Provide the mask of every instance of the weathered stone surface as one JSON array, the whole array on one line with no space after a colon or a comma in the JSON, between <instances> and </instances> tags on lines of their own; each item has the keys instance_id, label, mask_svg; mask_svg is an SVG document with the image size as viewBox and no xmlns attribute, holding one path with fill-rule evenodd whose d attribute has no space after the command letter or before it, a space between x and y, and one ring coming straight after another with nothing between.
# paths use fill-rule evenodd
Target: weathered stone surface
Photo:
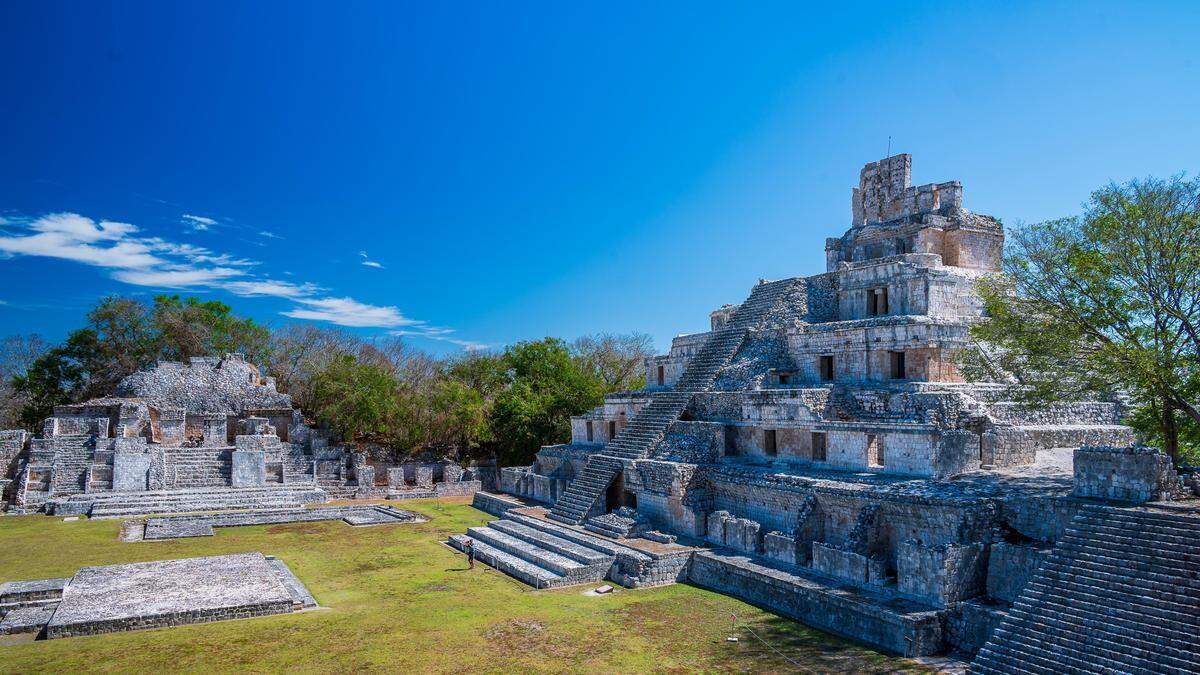
<instances>
[{"instance_id":1,"label":"weathered stone surface","mask_svg":"<svg viewBox=\"0 0 1200 675\"><path fill-rule=\"evenodd\" d=\"M231 555L84 568L75 575L65 589L61 602L46 630L48 638L58 638L283 613L292 611L292 596L261 552Z\"/></svg>"},{"instance_id":2,"label":"weathered stone surface","mask_svg":"<svg viewBox=\"0 0 1200 675\"><path fill-rule=\"evenodd\" d=\"M260 451L239 449L232 453L232 478L231 483L233 487L244 487L261 486L266 483L266 473L265 452ZM238 436L239 443L246 436Z\"/></svg>"},{"instance_id":3,"label":"weathered stone surface","mask_svg":"<svg viewBox=\"0 0 1200 675\"><path fill-rule=\"evenodd\" d=\"M1076 487L1075 492L1079 496L1131 502L1144 502L1170 498L1182 492L1181 484L1169 456L1159 450L1143 446L1123 447L1085 447L1077 449L1074 456L1074 466Z\"/></svg>"}]
</instances>

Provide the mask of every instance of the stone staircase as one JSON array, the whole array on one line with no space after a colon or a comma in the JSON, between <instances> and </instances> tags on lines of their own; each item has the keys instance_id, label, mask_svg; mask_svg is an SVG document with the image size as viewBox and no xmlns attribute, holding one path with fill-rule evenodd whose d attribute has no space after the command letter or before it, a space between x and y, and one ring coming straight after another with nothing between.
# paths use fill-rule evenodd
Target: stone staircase
<instances>
[{"instance_id":1,"label":"stone staircase","mask_svg":"<svg viewBox=\"0 0 1200 675\"><path fill-rule=\"evenodd\" d=\"M314 464L312 456L296 448L284 454L284 483L305 482L314 482Z\"/></svg>"},{"instance_id":2,"label":"stone staircase","mask_svg":"<svg viewBox=\"0 0 1200 675\"><path fill-rule=\"evenodd\" d=\"M94 438L89 434L56 435L49 440L54 453L52 494L70 494L82 492L86 490L89 469L93 463L94 445Z\"/></svg>"},{"instance_id":3,"label":"stone staircase","mask_svg":"<svg viewBox=\"0 0 1200 675\"><path fill-rule=\"evenodd\" d=\"M168 485L180 489L210 487L225 487L231 485L232 461L232 449L226 448L193 447L195 448L173 448L165 454L165 462Z\"/></svg>"},{"instance_id":4,"label":"stone staircase","mask_svg":"<svg viewBox=\"0 0 1200 675\"><path fill-rule=\"evenodd\" d=\"M976 657L971 669L977 673L1200 673L1200 508L1162 505L1129 508L1095 505L1085 506L1042 567L1038 569L1008 615Z\"/></svg>"},{"instance_id":5,"label":"stone staircase","mask_svg":"<svg viewBox=\"0 0 1200 675\"><path fill-rule=\"evenodd\" d=\"M88 515L93 518L109 518L155 514L274 508L298 508L308 503L324 503L327 499L327 494L313 483L253 488L209 488L138 492L115 492L74 495L48 501L47 512L56 515Z\"/></svg>"},{"instance_id":6,"label":"stone staircase","mask_svg":"<svg viewBox=\"0 0 1200 675\"><path fill-rule=\"evenodd\" d=\"M622 469L621 460L635 460L647 457L672 423L679 419L695 392L706 391L711 388L722 367L729 363L746 339L750 330L758 328L801 280L788 279L781 281L760 284L753 289L750 296L736 311L725 328L712 332L700 350L688 360L683 373L672 391L652 393L650 402L633 416L622 430L598 453L590 458L584 469L571 483L552 509L550 517L567 524L579 524L604 507L603 501L608 487Z\"/></svg>"}]
</instances>

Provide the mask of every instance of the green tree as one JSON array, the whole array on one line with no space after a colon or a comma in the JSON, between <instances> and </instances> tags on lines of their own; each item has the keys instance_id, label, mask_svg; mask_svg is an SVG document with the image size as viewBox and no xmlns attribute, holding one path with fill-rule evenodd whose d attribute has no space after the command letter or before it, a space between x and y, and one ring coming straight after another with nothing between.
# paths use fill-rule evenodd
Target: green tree
<instances>
[{"instance_id":1,"label":"green tree","mask_svg":"<svg viewBox=\"0 0 1200 675\"><path fill-rule=\"evenodd\" d=\"M593 372L586 372L572 356L565 342L554 337L536 341L521 342L506 348L502 359L507 368L509 386L497 395L492 411L492 425L503 460L509 463L529 463L538 449L543 445L569 440L570 416L581 414L601 403L604 390L603 384Z\"/></svg>"},{"instance_id":2,"label":"green tree","mask_svg":"<svg viewBox=\"0 0 1200 675\"><path fill-rule=\"evenodd\" d=\"M182 300L179 296L157 296L150 311L158 358L183 361L195 356L218 356L227 353L242 353L252 362L259 363L269 358L270 332L247 317L234 315L231 307L218 301L203 301L190 297Z\"/></svg>"},{"instance_id":3,"label":"green tree","mask_svg":"<svg viewBox=\"0 0 1200 675\"><path fill-rule=\"evenodd\" d=\"M1022 228L1010 234L1004 265L1005 276L986 279L980 286L987 318L971 330L981 349L966 354L964 366L969 376L1018 383L1021 395L1032 404L1071 398L1129 396L1136 407L1131 421L1176 461L1197 458L1196 436L1200 425L1200 209L1200 181L1175 178L1168 180L1148 179L1104 187L1091 195L1082 215Z\"/></svg>"},{"instance_id":4,"label":"green tree","mask_svg":"<svg viewBox=\"0 0 1200 675\"><path fill-rule=\"evenodd\" d=\"M394 432L394 425L400 414L395 380L390 370L378 364L361 361L350 355L340 355L330 361L313 380L314 415L344 439L351 442L385 437Z\"/></svg>"}]
</instances>

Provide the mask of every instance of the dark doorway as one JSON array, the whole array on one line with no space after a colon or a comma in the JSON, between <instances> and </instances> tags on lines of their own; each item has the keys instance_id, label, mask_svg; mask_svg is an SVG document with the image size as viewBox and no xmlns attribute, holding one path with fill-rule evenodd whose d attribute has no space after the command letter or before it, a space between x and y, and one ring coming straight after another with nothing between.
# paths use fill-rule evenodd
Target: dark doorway
<instances>
[{"instance_id":1,"label":"dark doorway","mask_svg":"<svg viewBox=\"0 0 1200 675\"><path fill-rule=\"evenodd\" d=\"M657 368L657 386L663 386L665 381L664 372L664 367L660 364Z\"/></svg>"},{"instance_id":2,"label":"dark doorway","mask_svg":"<svg viewBox=\"0 0 1200 675\"><path fill-rule=\"evenodd\" d=\"M905 352L901 351L890 352L890 361L891 379L906 379L906 365Z\"/></svg>"},{"instance_id":3,"label":"dark doorway","mask_svg":"<svg viewBox=\"0 0 1200 675\"><path fill-rule=\"evenodd\" d=\"M764 430L764 450L767 455L772 456L777 455L777 435L776 430Z\"/></svg>"},{"instance_id":4,"label":"dark doorway","mask_svg":"<svg viewBox=\"0 0 1200 675\"><path fill-rule=\"evenodd\" d=\"M610 512L624 506L632 508L636 508L637 504L636 494L630 491L625 489L623 472L619 472L616 477L609 486L606 495L606 512Z\"/></svg>"},{"instance_id":5,"label":"dark doorway","mask_svg":"<svg viewBox=\"0 0 1200 675\"><path fill-rule=\"evenodd\" d=\"M825 432L811 432L812 459L815 461L826 461L827 453L827 440Z\"/></svg>"},{"instance_id":6,"label":"dark doorway","mask_svg":"<svg viewBox=\"0 0 1200 675\"><path fill-rule=\"evenodd\" d=\"M821 380L826 381L832 381L834 378L834 357L830 355L819 356L819 371Z\"/></svg>"}]
</instances>

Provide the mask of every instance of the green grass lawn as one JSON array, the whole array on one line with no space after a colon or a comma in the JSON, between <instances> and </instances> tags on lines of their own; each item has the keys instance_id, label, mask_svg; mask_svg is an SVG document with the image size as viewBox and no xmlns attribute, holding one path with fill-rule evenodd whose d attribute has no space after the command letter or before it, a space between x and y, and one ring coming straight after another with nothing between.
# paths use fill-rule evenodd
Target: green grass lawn
<instances>
[{"instance_id":1,"label":"green grass lawn","mask_svg":"<svg viewBox=\"0 0 1200 675\"><path fill-rule=\"evenodd\" d=\"M726 597L687 585L619 592L606 596L587 597L582 587L537 592L481 564L467 572L464 558L441 543L447 536L490 518L466 503L406 502L401 505L431 518L424 524L352 528L339 521L218 529L215 537L157 542L124 543L117 540L120 520L67 522L43 516L0 518L0 581L70 576L81 566L257 551L282 558L325 608L290 615L0 646L0 672L336 671L340 672L719 671L793 671L798 669L739 628L740 642L729 643L731 613L778 650L811 671L857 673L920 669L912 662L880 654Z\"/></svg>"}]
</instances>

